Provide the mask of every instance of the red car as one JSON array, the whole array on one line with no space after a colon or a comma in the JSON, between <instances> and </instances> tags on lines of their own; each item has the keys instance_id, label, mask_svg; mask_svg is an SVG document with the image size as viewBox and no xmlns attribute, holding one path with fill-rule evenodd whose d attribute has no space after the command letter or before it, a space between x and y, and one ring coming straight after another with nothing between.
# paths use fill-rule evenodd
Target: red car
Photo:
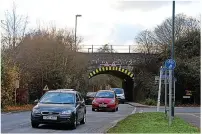
<instances>
[{"instance_id":1,"label":"red car","mask_svg":"<svg viewBox=\"0 0 202 134\"><path fill-rule=\"evenodd\" d=\"M118 100L114 91L110 90L101 90L97 92L95 96L93 101L92 102L92 111L95 111L95 109L100 110L107 110L114 111L112 112L118 111L118 104L119 104Z\"/></svg>"}]
</instances>

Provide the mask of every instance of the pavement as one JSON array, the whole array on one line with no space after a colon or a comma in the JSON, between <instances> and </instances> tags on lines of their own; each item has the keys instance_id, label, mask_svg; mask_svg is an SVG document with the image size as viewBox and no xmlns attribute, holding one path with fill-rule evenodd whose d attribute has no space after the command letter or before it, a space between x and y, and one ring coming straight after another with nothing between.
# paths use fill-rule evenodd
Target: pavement
<instances>
[{"instance_id":1,"label":"pavement","mask_svg":"<svg viewBox=\"0 0 202 134\"><path fill-rule=\"evenodd\" d=\"M119 107L119 111L115 112L94 112L91 110L91 106L87 106L87 111L86 124L80 125L79 124L75 130L67 129L61 126L41 125L37 128L32 128L30 122L30 116L31 112L30 111L14 113L7 113L1 114L1 132L4 133L103 133L111 127L115 125L118 121L126 117L132 113L135 113L136 109L135 107L127 104L120 104Z\"/></svg>"},{"instance_id":2,"label":"pavement","mask_svg":"<svg viewBox=\"0 0 202 134\"><path fill-rule=\"evenodd\" d=\"M200 107L175 107L175 116L177 116L196 127L201 128L200 123L201 116L201 112ZM129 102L130 105L132 106L132 105L136 107L136 113L149 112L156 112L156 106L150 106L139 104L140 103ZM165 112L165 108L164 106L160 106L160 107L159 111L161 112Z\"/></svg>"}]
</instances>

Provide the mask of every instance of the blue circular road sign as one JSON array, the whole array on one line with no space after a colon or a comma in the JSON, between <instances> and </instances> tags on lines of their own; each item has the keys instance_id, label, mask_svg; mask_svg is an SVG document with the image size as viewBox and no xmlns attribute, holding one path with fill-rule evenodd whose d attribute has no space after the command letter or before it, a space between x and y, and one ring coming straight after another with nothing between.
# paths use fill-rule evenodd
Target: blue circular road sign
<instances>
[{"instance_id":1,"label":"blue circular road sign","mask_svg":"<svg viewBox=\"0 0 202 134\"><path fill-rule=\"evenodd\" d=\"M167 61L166 59L165 66L168 70L169 69L173 70L176 66L176 64L175 60L171 59L168 59Z\"/></svg>"}]
</instances>

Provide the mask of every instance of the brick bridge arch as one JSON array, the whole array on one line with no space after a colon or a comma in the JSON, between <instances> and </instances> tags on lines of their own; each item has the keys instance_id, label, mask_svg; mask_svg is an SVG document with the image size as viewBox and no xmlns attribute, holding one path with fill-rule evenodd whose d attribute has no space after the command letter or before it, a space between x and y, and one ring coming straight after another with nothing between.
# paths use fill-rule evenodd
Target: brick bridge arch
<instances>
[{"instance_id":1,"label":"brick bridge arch","mask_svg":"<svg viewBox=\"0 0 202 134\"><path fill-rule=\"evenodd\" d=\"M80 53L82 57L86 57L88 60L88 68L89 80L95 76L101 74L109 74L117 77L122 79L122 88L123 88L126 95L126 99L129 101L134 101L135 99L134 84L135 86L134 79L135 75L132 73L133 67L140 64L144 64L147 62L151 62L155 64L158 59L156 58L156 54L133 53L96 53L98 52L90 53L84 53L82 52ZM110 65L111 67L111 68L109 67ZM115 69L114 67L115 64Z\"/></svg>"}]
</instances>

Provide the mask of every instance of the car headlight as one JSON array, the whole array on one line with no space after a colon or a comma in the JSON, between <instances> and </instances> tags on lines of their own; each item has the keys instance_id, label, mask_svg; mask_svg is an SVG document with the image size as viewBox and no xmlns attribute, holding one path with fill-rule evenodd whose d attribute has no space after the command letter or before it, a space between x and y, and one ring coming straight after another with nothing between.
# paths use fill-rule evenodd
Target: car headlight
<instances>
[{"instance_id":1,"label":"car headlight","mask_svg":"<svg viewBox=\"0 0 202 134\"><path fill-rule=\"evenodd\" d=\"M123 95L119 97L122 99L125 99L125 96Z\"/></svg>"},{"instance_id":2,"label":"car headlight","mask_svg":"<svg viewBox=\"0 0 202 134\"><path fill-rule=\"evenodd\" d=\"M35 113L40 113L39 109L33 109L32 112Z\"/></svg>"},{"instance_id":3,"label":"car headlight","mask_svg":"<svg viewBox=\"0 0 202 134\"><path fill-rule=\"evenodd\" d=\"M115 102L115 100L111 100L109 104L114 104Z\"/></svg>"},{"instance_id":4,"label":"car headlight","mask_svg":"<svg viewBox=\"0 0 202 134\"><path fill-rule=\"evenodd\" d=\"M33 109L32 111L32 115L35 114L40 114L40 110L38 109Z\"/></svg>"},{"instance_id":5,"label":"car headlight","mask_svg":"<svg viewBox=\"0 0 202 134\"><path fill-rule=\"evenodd\" d=\"M66 111L62 111L61 114L62 115L67 115L71 114L72 111L70 110L64 110Z\"/></svg>"}]
</instances>

